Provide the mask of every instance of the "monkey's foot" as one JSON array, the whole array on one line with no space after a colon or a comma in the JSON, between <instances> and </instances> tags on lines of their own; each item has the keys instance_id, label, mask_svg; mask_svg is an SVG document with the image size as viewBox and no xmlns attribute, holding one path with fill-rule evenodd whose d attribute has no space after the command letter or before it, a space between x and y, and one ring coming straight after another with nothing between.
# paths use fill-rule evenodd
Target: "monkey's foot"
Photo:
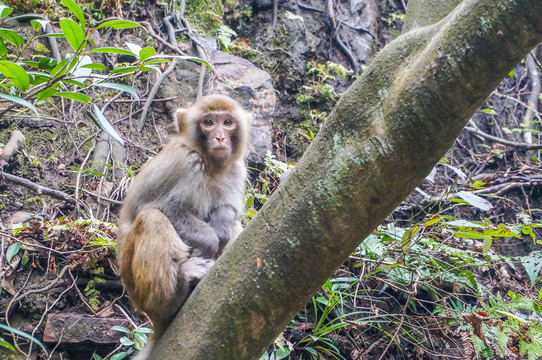
<instances>
[{"instance_id":1,"label":"monkey's foot","mask_svg":"<svg viewBox=\"0 0 542 360\"><path fill-rule=\"evenodd\" d=\"M187 282L198 282L208 273L209 269L213 266L215 262L214 260L206 259L199 257L189 258L185 263L182 264L181 269L183 276Z\"/></svg>"}]
</instances>

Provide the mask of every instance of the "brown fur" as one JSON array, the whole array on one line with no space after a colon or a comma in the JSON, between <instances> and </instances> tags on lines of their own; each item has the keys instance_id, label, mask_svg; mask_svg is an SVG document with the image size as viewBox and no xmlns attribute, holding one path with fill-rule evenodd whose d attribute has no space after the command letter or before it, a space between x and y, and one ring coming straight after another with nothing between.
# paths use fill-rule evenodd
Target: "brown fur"
<instances>
[{"instance_id":1,"label":"brown fur","mask_svg":"<svg viewBox=\"0 0 542 360\"><path fill-rule=\"evenodd\" d=\"M191 290L207 272L226 246L240 231L240 224L237 219L244 207L244 190L246 174L243 157L247 145L250 123L250 118L233 99L219 95L206 96L188 109L179 109L176 114L179 133L154 159L146 164L130 186L120 214L117 254L121 276L135 307L149 316L153 323L155 330L149 349L138 356L142 359L146 358L155 341L161 336L190 294Z\"/></svg>"}]
</instances>

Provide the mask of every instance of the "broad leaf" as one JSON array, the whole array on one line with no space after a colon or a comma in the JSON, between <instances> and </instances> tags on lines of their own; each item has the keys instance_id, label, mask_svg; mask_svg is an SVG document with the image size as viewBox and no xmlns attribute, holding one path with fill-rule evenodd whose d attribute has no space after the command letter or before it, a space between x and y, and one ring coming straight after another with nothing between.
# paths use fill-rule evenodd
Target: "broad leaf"
<instances>
[{"instance_id":1,"label":"broad leaf","mask_svg":"<svg viewBox=\"0 0 542 360\"><path fill-rule=\"evenodd\" d=\"M81 28L84 32L86 24L84 14L80 7L72 0L62 0L62 4L69 9L72 14L78 19L81 25Z\"/></svg>"},{"instance_id":2,"label":"broad leaf","mask_svg":"<svg viewBox=\"0 0 542 360\"><path fill-rule=\"evenodd\" d=\"M141 25L137 23L131 21L125 20L114 20L110 21L107 21L97 26L96 29L104 28L105 27L109 27L115 29L122 29L140 27Z\"/></svg>"},{"instance_id":3,"label":"broad leaf","mask_svg":"<svg viewBox=\"0 0 542 360\"><path fill-rule=\"evenodd\" d=\"M114 326L110 329L113 330L122 332L130 334L128 333L130 333L130 329L129 331L126 327L115 325L117 326Z\"/></svg>"},{"instance_id":4,"label":"broad leaf","mask_svg":"<svg viewBox=\"0 0 542 360\"><path fill-rule=\"evenodd\" d=\"M74 21L70 19L61 19L59 23L62 30L67 40L74 50L77 51L84 47L83 44L85 40L85 36L83 31L81 27Z\"/></svg>"},{"instance_id":5,"label":"broad leaf","mask_svg":"<svg viewBox=\"0 0 542 360\"><path fill-rule=\"evenodd\" d=\"M12 81L14 85L22 91L28 90L30 83L30 79L26 71L20 66L12 62L6 61L0 61L0 72L4 76Z\"/></svg>"},{"instance_id":6,"label":"broad leaf","mask_svg":"<svg viewBox=\"0 0 542 360\"><path fill-rule=\"evenodd\" d=\"M21 244L18 242L15 243L9 246L6 252L6 259L8 264L10 264L14 256L19 252Z\"/></svg>"},{"instance_id":7,"label":"broad leaf","mask_svg":"<svg viewBox=\"0 0 542 360\"><path fill-rule=\"evenodd\" d=\"M471 205L484 211L487 211L493 209L493 205L488 201L478 196L468 192L462 191L461 191L457 193L459 197Z\"/></svg>"},{"instance_id":8,"label":"broad leaf","mask_svg":"<svg viewBox=\"0 0 542 360\"><path fill-rule=\"evenodd\" d=\"M455 236L459 238L482 239L488 239L493 238L489 235L488 235L474 231L458 231L460 232L455 232L454 235Z\"/></svg>"},{"instance_id":9,"label":"broad leaf","mask_svg":"<svg viewBox=\"0 0 542 360\"><path fill-rule=\"evenodd\" d=\"M37 19L35 20L31 20L30 22L33 27L36 31L43 29L45 30L46 27L49 22L49 20L45 20Z\"/></svg>"},{"instance_id":10,"label":"broad leaf","mask_svg":"<svg viewBox=\"0 0 542 360\"><path fill-rule=\"evenodd\" d=\"M51 75L55 77L56 78L64 74L67 70L66 64L70 59L67 58L62 60L51 70Z\"/></svg>"},{"instance_id":11,"label":"broad leaf","mask_svg":"<svg viewBox=\"0 0 542 360\"><path fill-rule=\"evenodd\" d=\"M124 146L124 141L116 131L105 117L99 108L94 104L92 106L92 112L87 110L87 115L91 118L96 125Z\"/></svg>"},{"instance_id":12,"label":"broad leaf","mask_svg":"<svg viewBox=\"0 0 542 360\"><path fill-rule=\"evenodd\" d=\"M128 353L124 351L125 352L120 352L114 355L109 359L111 360L121 360L127 357Z\"/></svg>"},{"instance_id":13,"label":"broad leaf","mask_svg":"<svg viewBox=\"0 0 542 360\"><path fill-rule=\"evenodd\" d=\"M6 60L7 58L7 49L3 40L1 38L0 41L0 60Z\"/></svg>"},{"instance_id":14,"label":"broad leaf","mask_svg":"<svg viewBox=\"0 0 542 360\"><path fill-rule=\"evenodd\" d=\"M109 88L123 91L128 93L132 95L137 100L139 100L139 97L135 89L130 86L124 84L110 83L97 83L93 85L95 86Z\"/></svg>"},{"instance_id":15,"label":"broad leaf","mask_svg":"<svg viewBox=\"0 0 542 360\"><path fill-rule=\"evenodd\" d=\"M108 53L119 54L130 55L136 57L138 56L134 53L128 50L111 47L102 47L100 48L96 48L89 51L88 53Z\"/></svg>"},{"instance_id":16,"label":"broad leaf","mask_svg":"<svg viewBox=\"0 0 542 360\"><path fill-rule=\"evenodd\" d=\"M149 58L155 53L155 49L152 47L145 47L139 51L139 57L141 61L147 60Z\"/></svg>"},{"instance_id":17,"label":"broad leaf","mask_svg":"<svg viewBox=\"0 0 542 360\"><path fill-rule=\"evenodd\" d=\"M39 119L39 114L35 106L30 103L27 101L18 97L9 95L2 93L0 93L0 98L3 98L28 108L34 112Z\"/></svg>"},{"instance_id":18,"label":"broad leaf","mask_svg":"<svg viewBox=\"0 0 542 360\"><path fill-rule=\"evenodd\" d=\"M46 88L46 89L38 93L37 97L36 98L36 102L40 102L54 95L58 90L55 88Z\"/></svg>"},{"instance_id":19,"label":"broad leaf","mask_svg":"<svg viewBox=\"0 0 542 360\"><path fill-rule=\"evenodd\" d=\"M115 69L109 72L113 75L116 74L126 74L134 72L140 69L139 68L138 66L126 66L128 67L123 67Z\"/></svg>"},{"instance_id":20,"label":"broad leaf","mask_svg":"<svg viewBox=\"0 0 542 360\"><path fill-rule=\"evenodd\" d=\"M82 68L86 68L94 70L106 70L106 69L105 65L97 63L92 63L94 64L87 64L80 67Z\"/></svg>"},{"instance_id":21,"label":"broad leaf","mask_svg":"<svg viewBox=\"0 0 542 360\"><path fill-rule=\"evenodd\" d=\"M3 28L0 28L0 37L1 37L17 46L18 47L22 45L24 41L24 38L16 32L12 30Z\"/></svg>"},{"instance_id":22,"label":"broad leaf","mask_svg":"<svg viewBox=\"0 0 542 360\"><path fill-rule=\"evenodd\" d=\"M13 8L4 5L0 5L0 18L4 18L13 12Z\"/></svg>"},{"instance_id":23,"label":"broad leaf","mask_svg":"<svg viewBox=\"0 0 542 360\"><path fill-rule=\"evenodd\" d=\"M539 274L542 269L542 251L536 251L531 253L527 256L521 257L519 258L526 271L530 281L531 286L533 286Z\"/></svg>"},{"instance_id":24,"label":"broad leaf","mask_svg":"<svg viewBox=\"0 0 542 360\"><path fill-rule=\"evenodd\" d=\"M54 95L61 97L81 102L86 103L90 103L91 99L91 98L83 94L74 92L58 92Z\"/></svg>"},{"instance_id":25,"label":"broad leaf","mask_svg":"<svg viewBox=\"0 0 542 360\"><path fill-rule=\"evenodd\" d=\"M77 86L82 88L86 88L87 87L84 83L71 79L67 79L63 81L64 83Z\"/></svg>"}]
</instances>

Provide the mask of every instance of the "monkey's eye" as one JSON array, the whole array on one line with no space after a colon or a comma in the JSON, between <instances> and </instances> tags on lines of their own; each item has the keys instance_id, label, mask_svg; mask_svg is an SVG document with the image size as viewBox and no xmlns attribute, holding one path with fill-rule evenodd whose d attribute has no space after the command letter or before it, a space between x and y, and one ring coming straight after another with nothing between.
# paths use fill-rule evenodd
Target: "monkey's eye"
<instances>
[{"instance_id":1,"label":"monkey's eye","mask_svg":"<svg viewBox=\"0 0 542 360\"><path fill-rule=\"evenodd\" d=\"M224 119L224 124L225 126L229 126L233 125L233 121L230 119L226 119L225 121Z\"/></svg>"},{"instance_id":2,"label":"monkey's eye","mask_svg":"<svg viewBox=\"0 0 542 360\"><path fill-rule=\"evenodd\" d=\"M209 119L205 119L203 122L203 125L207 127L209 127L213 125L213 121Z\"/></svg>"}]
</instances>

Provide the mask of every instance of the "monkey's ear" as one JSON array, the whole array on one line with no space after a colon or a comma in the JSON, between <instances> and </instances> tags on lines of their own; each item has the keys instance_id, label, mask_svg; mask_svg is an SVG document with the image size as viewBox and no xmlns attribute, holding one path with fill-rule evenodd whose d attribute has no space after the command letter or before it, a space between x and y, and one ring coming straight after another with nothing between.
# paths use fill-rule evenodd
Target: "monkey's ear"
<instances>
[{"instance_id":1,"label":"monkey's ear","mask_svg":"<svg viewBox=\"0 0 542 360\"><path fill-rule=\"evenodd\" d=\"M177 128L178 133L182 133L181 134L186 132L188 126L187 121L187 113L188 113L187 109L184 109L180 108L175 111L175 113L174 117Z\"/></svg>"}]
</instances>

